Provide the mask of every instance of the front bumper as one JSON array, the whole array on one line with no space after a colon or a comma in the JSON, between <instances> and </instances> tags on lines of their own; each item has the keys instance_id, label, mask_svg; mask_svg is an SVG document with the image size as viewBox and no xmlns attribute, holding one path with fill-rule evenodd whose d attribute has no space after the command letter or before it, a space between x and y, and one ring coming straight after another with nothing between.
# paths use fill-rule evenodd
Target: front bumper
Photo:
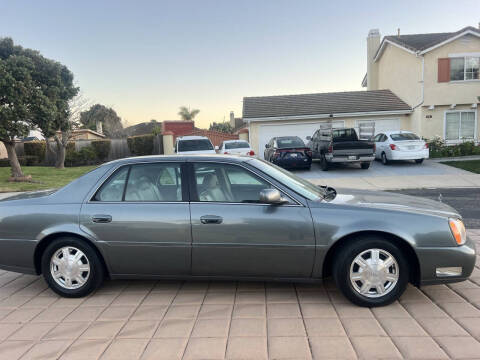
<instances>
[{"instance_id":1,"label":"front bumper","mask_svg":"<svg viewBox=\"0 0 480 360\"><path fill-rule=\"evenodd\" d=\"M429 149L422 149L424 150L416 151L398 151L400 150L391 151L391 159L388 160L411 160L424 159L428 159L429 157Z\"/></svg>"},{"instance_id":2,"label":"front bumper","mask_svg":"<svg viewBox=\"0 0 480 360\"><path fill-rule=\"evenodd\" d=\"M327 162L336 163L360 162L370 162L374 160L374 155L368 156L363 155L357 156L354 158L349 158L349 156L343 156L328 154L326 154L325 157L327 161Z\"/></svg>"},{"instance_id":3,"label":"front bumper","mask_svg":"<svg viewBox=\"0 0 480 360\"><path fill-rule=\"evenodd\" d=\"M467 237L467 241L464 245L458 246L435 248L418 248L416 249L420 265L420 285L429 285L445 283L457 282L466 280L472 273L475 265L476 255L475 245L473 241ZM437 276L437 269L448 268L457 268L462 267L460 275L446 276Z\"/></svg>"}]
</instances>

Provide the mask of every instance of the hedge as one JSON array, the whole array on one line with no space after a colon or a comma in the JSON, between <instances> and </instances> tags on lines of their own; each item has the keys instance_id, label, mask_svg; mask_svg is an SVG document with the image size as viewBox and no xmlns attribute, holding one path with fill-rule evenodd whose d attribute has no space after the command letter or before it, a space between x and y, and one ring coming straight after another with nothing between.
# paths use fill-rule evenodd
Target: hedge
<instances>
[{"instance_id":1,"label":"hedge","mask_svg":"<svg viewBox=\"0 0 480 360\"><path fill-rule=\"evenodd\" d=\"M109 154L111 146L111 141L107 139L108 140L96 140L91 142L91 147L94 149L97 159L103 162L104 161L106 160Z\"/></svg>"},{"instance_id":2,"label":"hedge","mask_svg":"<svg viewBox=\"0 0 480 360\"><path fill-rule=\"evenodd\" d=\"M446 145L444 140L438 137L427 141L428 143L431 158L452 157L464 156L473 155L480 155L480 146L475 144L473 141L468 141L464 142L454 145Z\"/></svg>"},{"instance_id":3,"label":"hedge","mask_svg":"<svg viewBox=\"0 0 480 360\"><path fill-rule=\"evenodd\" d=\"M28 142L24 142L24 151L26 156L36 156L38 159L37 163L43 163L45 159L46 145L45 141L32 141Z\"/></svg>"},{"instance_id":4,"label":"hedge","mask_svg":"<svg viewBox=\"0 0 480 360\"><path fill-rule=\"evenodd\" d=\"M39 165L40 161L38 156L34 156L26 155L27 156L22 156L18 157L18 160L21 166L34 166ZM2 158L4 159L0 159L0 167L10 167L10 162L8 158Z\"/></svg>"},{"instance_id":5,"label":"hedge","mask_svg":"<svg viewBox=\"0 0 480 360\"><path fill-rule=\"evenodd\" d=\"M154 146L154 134L150 134L146 135L143 135L127 137L127 141L128 147L130 151L133 155L139 156L148 155L152 155Z\"/></svg>"}]
</instances>

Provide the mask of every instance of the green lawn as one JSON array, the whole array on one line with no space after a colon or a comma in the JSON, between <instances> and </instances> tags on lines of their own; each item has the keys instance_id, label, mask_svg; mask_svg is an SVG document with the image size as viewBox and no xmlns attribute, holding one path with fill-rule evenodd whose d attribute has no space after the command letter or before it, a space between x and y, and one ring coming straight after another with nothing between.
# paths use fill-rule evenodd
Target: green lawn
<instances>
[{"instance_id":1,"label":"green lawn","mask_svg":"<svg viewBox=\"0 0 480 360\"><path fill-rule=\"evenodd\" d=\"M475 173L480 174L480 160L467 160L465 161L454 161L442 162L443 164L451 166L465 170Z\"/></svg>"},{"instance_id":2,"label":"green lawn","mask_svg":"<svg viewBox=\"0 0 480 360\"><path fill-rule=\"evenodd\" d=\"M23 166L22 169L25 175L31 175L33 182L9 182L10 174L10 167L0 167L0 192L23 191L29 191L47 189L58 188L63 186L92 169L96 167L94 166L71 167L60 170L53 167L27 166Z\"/></svg>"}]
</instances>

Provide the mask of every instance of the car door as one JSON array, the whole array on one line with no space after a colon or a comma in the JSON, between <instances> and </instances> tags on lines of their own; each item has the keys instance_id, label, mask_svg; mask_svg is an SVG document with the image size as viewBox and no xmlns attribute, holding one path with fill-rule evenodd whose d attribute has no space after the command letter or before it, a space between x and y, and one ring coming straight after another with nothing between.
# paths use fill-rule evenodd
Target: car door
<instances>
[{"instance_id":1,"label":"car door","mask_svg":"<svg viewBox=\"0 0 480 360\"><path fill-rule=\"evenodd\" d=\"M187 194L186 181L183 181L185 164L177 162L159 162L155 163L133 164L121 166L108 178L94 195L82 206L80 223L82 229L103 244L113 274L172 275L184 275L190 273L191 246L190 215Z\"/></svg>"},{"instance_id":2,"label":"car door","mask_svg":"<svg viewBox=\"0 0 480 360\"><path fill-rule=\"evenodd\" d=\"M379 133L381 134L377 134L374 138L375 148L375 158L380 158L381 150L381 145L380 141L383 135L383 134Z\"/></svg>"},{"instance_id":3,"label":"car door","mask_svg":"<svg viewBox=\"0 0 480 360\"><path fill-rule=\"evenodd\" d=\"M264 277L290 277L294 278L307 277L311 275L314 259L315 240L311 215L308 208L291 199L286 205L268 205L259 202L259 194L262 189L274 187L271 183L242 165L210 162L196 162L190 168L191 184L192 262L192 275Z\"/></svg>"}]
</instances>

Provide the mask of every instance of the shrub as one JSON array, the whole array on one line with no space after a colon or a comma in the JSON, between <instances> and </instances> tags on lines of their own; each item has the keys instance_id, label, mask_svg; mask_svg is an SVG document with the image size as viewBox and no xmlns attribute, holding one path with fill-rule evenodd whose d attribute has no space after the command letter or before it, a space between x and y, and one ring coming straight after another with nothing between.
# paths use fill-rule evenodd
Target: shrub
<instances>
[{"instance_id":1,"label":"shrub","mask_svg":"<svg viewBox=\"0 0 480 360\"><path fill-rule=\"evenodd\" d=\"M99 162L102 162L106 160L109 154L111 145L111 141L109 140L96 140L91 142L91 146L94 150L97 158Z\"/></svg>"},{"instance_id":2,"label":"shrub","mask_svg":"<svg viewBox=\"0 0 480 360\"><path fill-rule=\"evenodd\" d=\"M148 135L144 135L128 137L127 140L128 147L131 153L138 156L149 155L153 154L154 142L154 137L153 133Z\"/></svg>"},{"instance_id":3,"label":"shrub","mask_svg":"<svg viewBox=\"0 0 480 360\"><path fill-rule=\"evenodd\" d=\"M480 154L480 146L475 144L473 141L468 141L464 142L454 145L447 145L440 137L436 137L433 139L427 141L429 146L431 158L448 157L455 157L462 156L475 155Z\"/></svg>"},{"instance_id":4,"label":"shrub","mask_svg":"<svg viewBox=\"0 0 480 360\"><path fill-rule=\"evenodd\" d=\"M24 151L26 156L34 156L38 158L36 164L38 164L43 163L45 159L46 145L45 141L31 141L29 142L25 142L24 145Z\"/></svg>"},{"instance_id":5,"label":"shrub","mask_svg":"<svg viewBox=\"0 0 480 360\"><path fill-rule=\"evenodd\" d=\"M65 160L65 165L70 167L87 165L91 165L97 163L97 156L95 150L92 146L88 146L84 147L78 151L69 149L67 145L67 150Z\"/></svg>"},{"instance_id":6,"label":"shrub","mask_svg":"<svg viewBox=\"0 0 480 360\"><path fill-rule=\"evenodd\" d=\"M38 165L38 157L34 156L20 156L19 155L18 160L21 166L33 166ZM10 167L10 162L8 158L2 158L4 159L0 159L0 167Z\"/></svg>"}]
</instances>

